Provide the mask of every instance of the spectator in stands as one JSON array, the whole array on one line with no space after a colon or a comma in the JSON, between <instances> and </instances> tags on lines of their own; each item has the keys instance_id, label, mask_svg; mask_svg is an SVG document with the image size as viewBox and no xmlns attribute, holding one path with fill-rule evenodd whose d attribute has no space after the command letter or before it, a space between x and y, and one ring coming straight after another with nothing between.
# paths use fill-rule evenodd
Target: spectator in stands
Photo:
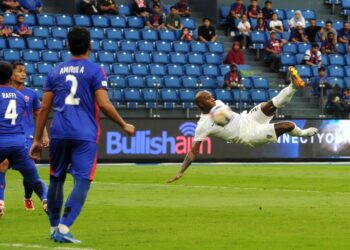
<instances>
[{"instance_id":1,"label":"spectator in stands","mask_svg":"<svg viewBox=\"0 0 350 250\"><path fill-rule=\"evenodd\" d=\"M272 2L268 0L269 1L265 1L265 7L262 8L262 12L264 20L271 19L274 12L272 8Z\"/></svg>"},{"instance_id":2,"label":"spectator in stands","mask_svg":"<svg viewBox=\"0 0 350 250\"><path fill-rule=\"evenodd\" d=\"M7 36L5 37L11 36L12 33L12 29L8 26L4 25L4 17L1 13L0 15L0 37L3 36Z\"/></svg>"},{"instance_id":3,"label":"spectator in stands","mask_svg":"<svg viewBox=\"0 0 350 250\"><path fill-rule=\"evenodd\" d=\"M98 0L97 2L97 6L100 14L107 14L118 15L119 13L118 9L118 5L116 4L114 0Z\"/></svg>"},{"instance_id":4,"label":"spectator in stands","mask_svg":"<svg viewBox=\"0 0 350 250\"><path fill-rule=\"evenodd\" d=\"M251 4L252 5L248 6L247 12L248 14L248 18L251 19L257 19L261 17L263 17L261 9L258 5L258 0L251 0Z\"/></svg>"},{"instance_id":5,"label":"spectator in stands","mask_svg":"<svg viewBox=\"0 0 350 250\"><path fill-rule=\"evenodd\" d=\"M350 92L349 88L344 88L343 93L343 99L346 104L346 105L349 111L350 105Z\"/></svg>"},{"instance_id":6,"label":"spectator in stands","mask_svg":"<svg viewBox=\"0 0 350 250\"><path fill-rule=\"evenodd\" d=\"M292 29L296 28L298 24L301 24L302 28L305 28L306 26L305 18L303 16L301 11L300 10L296 10L298 11L295 11L294 17L289 20L289 24L291 29Z\"/></svg>"},{"instance_id":7,"label":"spectator in stands","mask_svg":"<svg viewBox=\"0 0 350 250\"><path fill-rule=\"evenodd\" d=\"M264 19L260 17L259 19L258 17L257 24L254 30L257 31L261 32L265 32L269 30L268 29L266 23Z\"/></svg>"},{"instance_id":8,"label":"spectator in stands","mask_svg":"<svg viewBox=\"0 0 350 250\"><path fill-rule=\"evenodd\" d=\"M282 32L284 31L283 26L283 25L282 21L278 20L278 14L276 13L275 12L272 16L272 18L269 25L271 30L278 32Z\"/></svg>"},{"instance_id":9,"label":"spectator in stands","mask_svg":"<svg viewBox=\"0 0 350 250\"><path fill-rule=\"evenodd\" d=\"M306 50L305 54L304 55L304 64L311 66L321 66L322 64L322 55L320 51L319 52L319 47L318 43L313 43L311 49Z\"/></svg>"},{"instance_id":10,"label":"spectator in stands","mask_svg":"<svg viewBox=\"0 0 350 250\"><path fill-rule=\"evenodd\" d=\"M305 28L305 32L307 37L309 41L309 42L313 43L316 42L316 37L318 32L320 31L321 27L317 26L316 23L316 19L311 19L309 22L309 27Z\"/></svg>"},{"instance_id":11,"label":"spectator in stands","mask_svg":"<svg viewBox=\"0 0 350 250\"><path fill-rule=\"evenodd\" d=\"M326 41L328 37L328 33L330 32L333 33L334 41L335 45L337 42L337 31L333 28L333 24L331 20L330 22L329 20L327 21L326 22L325 26L323 30L321 30L321 41Z\"/></svg>"},{"instance_id":12,"label":"spectator in stands","mask_svg":"<svg viewBox=\"0 0 350 250\"><path fill-rule=\"evenodd\" d=\"M338 35L338 42L344 44L349 44L350 40L350 23L347 21L345 21L343 25L343 28L339 30Z\"/></svg>"},{"instance_id":13,"label":"spectator in stands","mask_svg":"<svg viewBox=\"0 0 350 250\"><path fill-rule=\"evenodd\" d=\"M167 9L165 4L160 0L154 0L150 2L149 6L151 10L151 14L153 11L154 5L159 5L160 7L160 12L165 18L166 16Z\"/></svg>"},{"instance_id":14,"label":"spectator in stands","mask_svg":"<svg viewBox=\"0 0 350 250\"><path fill-rule=\"evenodd\" d=\"M229 23L230 27L230 31L237 31L237 27L236 26L235 21L241 19L242 15L246 13L246 8L244 4L243 5L243 0L236 0L236 3L233 3L230 8L230 11L227 17L227 22Z\"/></svg>"},{"instance_id":15,"label":"spectator in stands","mask_svg":"<svg viewBox=\"0 0 350 250\"><path fill-rule=\"evenodd\" d=\"M187 2L187 0L181 0L174 5L174 6L177 10L179 15L182 17L189 17L191 13L191 12L190 8Z\"/></svg>"},{"instance_id":16,"label":"spectator in stands","mask_svg":"<svg viewBox=\"0 0 350 250\"><path fill-rule=\"evenodd\" d=\"M331 92L328 97L328 101L326 105L326 109L330 112L337 114L342 114L348 110L348 108L342 98L341 91L341 87L340 89L339 85L335 85L333 88L332 94Z\"/></svg>"},{"instance_id":17,"label":"spectator in stands","mask_svg":"<svg viewBox=\"0 0 350 250\"><path fill-rule=\"evenodd\" d=\"M19 0L20 5L20 9L22 13L32 13L36 14L41 12L43 8L43 4L42 0Z\"/></svg>"},{"instance_id":18,"label":"spectator in stands","mask_svg":"<svg viewBox=\"0 0 350 250\"><path fill-rule=\"evenodd\" d=\"M18 13L20 10L20 4L18 0L2 0L2 7L3 7L5 12L8 13Z\"/></svg>"},{"instance_id":19,"label":"spectator in stands","mask_svg":"<svg viewBox=\"0 0 350 250\"><path fill-rule=\"evenodd\" d=\"M24 20L24 16L23 14L19 14L17 17L17 23L15 27L14 28L14 33L19 36L23 37L27 37L32 36L32 31L27 24L25 24Z\"/></svg>"},{"instance_id":20,"label":"spectator in stands","mask_svg":"<svg viewBox=\"0 0 350 250\"><path fill-rule=\"evenodd\" d=\"M282 49L283 45L288 41L283 40L283 38L280 42L277 38L277 34L276 31L271 31L270 34L270 39L265 45L265 50L270 57L272 61L271 66L271 70L277 72L279 71L280 67L280 58L282 51Z\"/></svg>"},{"instance_id":21,"label":"spectator in stands","mask_svg":"<svg viewBox=\"0 0 350 250\"><path fill-rule=\"evenodd\" d=\"M248 18L246 14L244 14L243 13L242 18L237 27L240 34L239 38L241 42L243 50L244 49L249 46L250 41L249 38L251 30L251 27Z\"/></svg>"},{"instance_id":22,"label":"spectator in stands","mask_svg":"<svg viewBox=\"0 0 350 250\"><path fill-rule=\"evenodd\" d=\"M148 17L146 22L146 26L150 28L150 29L159 30L163 28L164 28L165 24L164 23L163 16L160 12L160 6L158 5L154 5L153 8L152 14Z\"/></svg>"},{"instance_id":23,"label":"spectator in stands","mask_svg":"<svg viewBox=\"0 0 350 250\"><path fill-rule=\"evenodd\" d=\"M89 15L93 15L98 14L98 11L97 4L96 0L81 0L80 3L80 11L82 14Z\"/></svg>"},{"instance_id":24,"label":"spectator in stands","mask_svg":"<svg viewBox=\"0 0 350 250\"><path fill-rule=\"evenodd\" d=\"M326 75L326 69L324 66L320 66L318 70L319 75L314 77L311 79L312 95L315 96L320 97L321 93L321 90L323 90L323 94L326 95L326 90L332 88L330 84L328 83L328 79Z\"/></svg>"},{"instance_id":25,"label":"spectator in stands","mask_svg":"<svg viewBox=\"0 0 350 250\"><path fill-rule=\"evenodd\" d=\"M302 25L302 23L297 23L296 26L296 28L292 30L290 41L293 42L302 42L307 43L309 42L305 33L304 29Z\"/></svg>"},{"instance_id":26,"label":"spectator in stands","mask_svg":"<svg viewBox=\"0 0 350 250\"><path fill-rule=\"evenodd\" d=\"M334 39L334 33L332 32L328 32L326 40L322 42L321 52L324 54L336 54L337 52L336 43Z\"/></svg>"},{"instance_id":27,"label":"spectator in stands","mask_svg":"<svg viewBox=\"0 0 350 250\"><path fill-rule=\"evenodd\" d=\"M229 90L233 89L237 89L241 88L241 84L242 78L240 73L237 67L237 65L233 64L230 67L230 72L227 73L224 77L224 88Z\"/></svg>"},{"instance_id":28,"label":"spectator in stands","mask_svg":"<svg viewBox=\"0 0 350 250\"><path fill-rule=\"evenodd\" d=\"M243 52L241 51L240 44L238 41L234 41L236 42L233 42L232 48L227 54L226 58L224 62L224 64L228 64L231 65L233 64L240 65L245 63L244 56Z\"/></svg>"},{"instance_id":29,"label":"spectator in stands","mask_svg":"<svg viewBox=\"0 0 350 250\"><path fill-rule=\"evenodd\" d=\"M192 35L189 29L187 28L183 28L182 34L180 40L186 42L191 42L193 40Z\"/></svg>"},{"instance_id":30,"label":"spectator in stands","mask_svg":"<svg viewBox=\"0 0 350 250\"><path fill-rule=\"evenodd\" d=\"M133 3L132 7L133 13L135 16L144 17L148 17L149 15L149 8L145 0L134 0Z\"/></svg>"},{"instance_id":31,"label":"spectator in stands","mask_svg":"<svg viewBox=\"0 0 350 250\"><path fill-rule=\"evenodd\" d=\"M171 7L169 16L168 16L166 20L166 24L165 24L168 29L175 31L181 30L183 29L183 25L180 16L178 14L177 9L175 7Z\"/></svg>"},{"instance_id":32,"label":"spectator in stands","mask_svg":"<svg viewBox=\"0 0 350 250\"><path fill-rule=\"evenodd\" d=\"M211 25L211 20L208 18L203 18L203 25L198 28L198 40L204 42L208 43L209 42L215 42L217 39L216 30L215 32L215 27Z\"/></svg>"}]
</instances>

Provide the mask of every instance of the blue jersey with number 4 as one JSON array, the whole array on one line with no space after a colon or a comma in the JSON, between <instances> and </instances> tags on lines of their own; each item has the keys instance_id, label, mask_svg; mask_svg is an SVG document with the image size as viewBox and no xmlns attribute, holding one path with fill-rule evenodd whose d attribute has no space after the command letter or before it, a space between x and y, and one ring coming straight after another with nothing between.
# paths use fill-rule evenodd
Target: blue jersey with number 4
<instances>
[{"instance_id":1,"label":"blue jersey with number 4","mask_svg":"<svg viewBox=\"0 0 350 250\"><path fill-rule=\"evenodd\" d=\"M54 92L53 109L55 112L51 127L51 139L68 139L89 141L98 142L100 133L99 115L100 111L95 101L95 91L102 88L107 88L107 82L104 70L99 65L83 59L72 59L63 63L53 69L48 76L46 85L44 91Z\"/></svg>"},{"instance_id":2,"label":"blue jersey with number 4","mask_svg":"<svg viewBox=\"0 0 350 250\"><path fill-rule=\"evenodd\" d=\"M24 129L22 124L23 120L24 114L27 108L26 102L23 95L14 88L8 86L0 85L0 147L12 147L21 146L25 145Z\"/></svg>"}]
</instances>

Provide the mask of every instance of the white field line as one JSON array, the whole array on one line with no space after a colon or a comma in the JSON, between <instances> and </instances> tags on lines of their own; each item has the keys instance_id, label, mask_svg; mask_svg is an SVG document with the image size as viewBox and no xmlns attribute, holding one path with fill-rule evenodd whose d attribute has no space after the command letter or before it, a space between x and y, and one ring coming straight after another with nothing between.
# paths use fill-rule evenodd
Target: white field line
<instances>
[{"instance_id":1,"label":"white field line","mask_svg":"<svg viewBox=\"0 0 350 250\"><path fill-rule=\"evenodd\" d=\"M65 247L52 247L40 245L32 244L13 243L12 243L0 243L0 247L21 248L19 249L47 249L64 250L96 250L92 248L83 248Z\"/></svg>"}]
</instances>

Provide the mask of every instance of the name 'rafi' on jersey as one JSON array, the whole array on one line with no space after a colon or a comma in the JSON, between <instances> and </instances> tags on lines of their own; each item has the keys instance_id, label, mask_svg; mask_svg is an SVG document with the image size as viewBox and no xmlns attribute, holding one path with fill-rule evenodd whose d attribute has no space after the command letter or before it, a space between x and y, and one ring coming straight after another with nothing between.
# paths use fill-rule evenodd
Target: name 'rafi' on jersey
<instances>
[{"instance_id":1,"label":"name 'rafi' on jersey","mask_svg":"<svg viewBox=\"0 0 350 250\"><path fill-rule=\"evenodd\" d=\"M68 66L66 67L62 67L59 74L79 74L77 73L83 74L85 69L85 68L83 65L82 67L76 66Z\"/></svg>"},{"instance_id":2,"label":"name 'rafi' on jersey","mask_svg":"<svg viewBox=\"0 0 350 250\"><path fill-rule=\"evenodd\" d=\"M8 93L4 92L6 93L0 93L2 94L2 98L5 99L13 99L17 98L17 97L16 93L10 93L6 92Z\"/></svg>"}]
</instances>

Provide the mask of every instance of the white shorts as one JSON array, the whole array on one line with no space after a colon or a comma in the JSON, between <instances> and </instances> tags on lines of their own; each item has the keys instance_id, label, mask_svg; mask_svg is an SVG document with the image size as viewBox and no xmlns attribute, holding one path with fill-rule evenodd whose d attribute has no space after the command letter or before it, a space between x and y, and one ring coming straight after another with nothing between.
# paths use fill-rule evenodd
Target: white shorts
<instances>
[{"instance_id":1,"label":"white shorts","mask_svg":"<svg viewBox=\"0 0 350 250\"><path fill-rule=\"evenodd\" d=\"M265 144L277 142L277 137L274 125L270 123L274 116L269 117L264 114L261 109L261 104L257 105L247 113L245 112L241 114L240 128L241 136L242 140L254 147Z\"/></svg>"}]
</instances>

